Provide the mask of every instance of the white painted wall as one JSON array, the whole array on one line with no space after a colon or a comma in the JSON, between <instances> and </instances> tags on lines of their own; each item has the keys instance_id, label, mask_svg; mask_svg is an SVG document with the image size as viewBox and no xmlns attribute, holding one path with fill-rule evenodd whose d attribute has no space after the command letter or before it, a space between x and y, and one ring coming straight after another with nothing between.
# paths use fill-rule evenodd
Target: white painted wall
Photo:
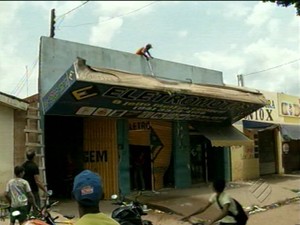
<instances>
[{"instance_id":1,"label":"white painted wall","mask_svg":"<svg viewBox=\"0 0 300 225\"><path fill-rule=\"evenodd\" d=\"M14 158L13 160L14 154L14 109L1 105L0 106L0 187L1 195L4 190L5 190L5 186L8 180L12 178L13 176Z\"/></svg>"}]
</instances>

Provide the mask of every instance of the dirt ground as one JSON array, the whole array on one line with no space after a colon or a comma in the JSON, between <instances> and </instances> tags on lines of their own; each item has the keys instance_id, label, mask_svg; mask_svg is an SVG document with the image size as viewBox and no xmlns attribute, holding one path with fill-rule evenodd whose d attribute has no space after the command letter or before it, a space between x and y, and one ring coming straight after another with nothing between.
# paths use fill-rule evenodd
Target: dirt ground
<instances>
[{"instance_id":1,"label":"dirt ground","mask_svg":"<svg viewBox=\"0 0 300 225\"><path fill-rule=\"evenodd\" d=\"M300 201L293 203L276 208L250 215L247 225L300 225ZM179 221L181 217L176 215L170 215L163 213L152 213L148 216L143 217L152 221L154 225L187 225L190 223ZM209 216L205 216L206 219L209 219ZM200 218L202 216L197 216Z\"/></svg>"},{"instance_id":2,"label":"dirt ground","mask_svg":"<svg viewBox=\"0 0 300 225\"><path fill-rule=\"evenodd\" d=\"M300 200L287 205L261 212L250 215L247 225L300 225ZM182 217L174 214L170 214L164 213L158 210L150 210L147 215L142 218L147 219L153 222L153 225L187 225L190 223L179 221ZM65 201L67 202L62 202L57 206L53 210L62 214L67 215L74 215L75 217L73 220L74 223L78 218L78 214L75 202L71 201ZM110 216L111 211L116 207L109 202L105 202L105 206L103 212ZM198 216L198 218L207 219L216 212L212 209L205 214ZM4 221L0 221L0 225L9 225L9 218ZM56 221L67 221L63 218L60 218ZM52 215L56 215L55 211ZM195 221L197 217L194 217Z\"/></svg>"}]
</instances>

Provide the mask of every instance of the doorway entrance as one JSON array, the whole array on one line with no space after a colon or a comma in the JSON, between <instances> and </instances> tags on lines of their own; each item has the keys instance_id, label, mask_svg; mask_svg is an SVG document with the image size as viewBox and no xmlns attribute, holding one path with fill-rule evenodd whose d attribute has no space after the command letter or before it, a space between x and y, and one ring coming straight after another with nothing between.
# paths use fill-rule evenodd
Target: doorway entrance
<instances>
[{"instance_id":1,"label":"doorway entrance","mask_svg":"<svg viewBox=\"0 0 300 225\"><path fill-rule=\"evenodd\" d=\"M216 179L228 179L228 175L230 172L229 166L225 166L226 162L229 161L230 157L227 150L223 147L218 147L212 146L211 141L203 135L197 135L190 135L190 158L191 176L192 184L195 184L203 182L207 182L212 181Z\"/></svg>"},{"instance_id":2,"label":"doorway entrance","mask_svg":"<svg viewBox=\"0 0 300 225\"><path fill-rule=\"evenodd\" d=\"M131 190L152 190L152 176L151 157L150 146L138 145L129 145L130 157L130 174Z\"/></svg>"},{"instance_id":3,"label":"doorway entrance","mask_svg":"<svg viewBox=\"0 0 300 225\"><path fill-rule=\"evenodd\" d=\"M208 164L207 159L207 154L210 142L209 140L202 135L191 135L190 138L190 156L191 176L192 184L195 184L208 181L208 173L207 166Z\"/></svg>"},{"instance_id":4,"label":"doorway entrance","mask_svg":"<svg viewBox=\"0 0 300 225\"><path fill-rule=\"evenodd\" d=\"M269 130L267 128L266 130L258 132L258 138L259 154L260 174L260 175L275 174L277 169L276 166L276 153L275 155L276 149L276 140L274 134L274 129Z\"/></svg>"},{"instance_id":5,"label":"doorway entrance","mask_svg":"<svg viewBox=\"0 0 300 225\"><path fill-rule=\"evenodd\" d=\"M45 162L47 170L47 177L48 189L53 190L54 197L71 198L71 193L74 177L83 170L83 132L83 119L79 117L45 116Z\"/></svg>"}]
</instances>

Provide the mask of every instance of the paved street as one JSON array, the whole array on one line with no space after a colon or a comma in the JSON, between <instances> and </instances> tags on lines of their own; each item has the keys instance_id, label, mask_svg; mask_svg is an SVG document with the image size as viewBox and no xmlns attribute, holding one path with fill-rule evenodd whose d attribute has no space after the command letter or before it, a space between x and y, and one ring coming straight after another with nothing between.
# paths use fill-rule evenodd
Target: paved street
<instances>
[{"instance_id":1,"label":"paved street","mask_svg":"<svg viewBox=\"0 0 300 225\"><path fill-rule=\"evenodd\" d=\"M263 178L263 189L264 191L258 194L252 191L253 187L257 188L254 181L230 183L227 192L241 202L245 208L255 205L262 207L271 205L273 209L269 209L263 212L260 212L250 215L248 225L296 225L300 224L300 201L291 202L290 204L278 204L279 206L273 204L287 199L291 199L299 197L300 183L300 175L288 176L282 176L274 175ZM205 203L210 195L211 191L210 185L203 185L187 189L165 189L155 193L151 192L145 192L141 195L134 193L128 197L133 199L136 197L150 208L152 208L144 218L152 221L154 225L186 225L189 223L180 221L181 215L185 215L192 212ZM76 203L72 200L62 200L59 204L53 208L54 213L58 212L64 215L75 215L74 221L78 220L78 213ZM110 201L101 201L100 206L101 210L109 216L113 209L117 207ZM200 219L210 219L219 211L212 206L208 211L198 216ZM0 222L0 224L8 225L10 221L6 220L5 222ZM259 199L265 193L269 194L263 199ZM57 221L64 221L65 219L61 218Z\"/></svg>"}]
</instances>

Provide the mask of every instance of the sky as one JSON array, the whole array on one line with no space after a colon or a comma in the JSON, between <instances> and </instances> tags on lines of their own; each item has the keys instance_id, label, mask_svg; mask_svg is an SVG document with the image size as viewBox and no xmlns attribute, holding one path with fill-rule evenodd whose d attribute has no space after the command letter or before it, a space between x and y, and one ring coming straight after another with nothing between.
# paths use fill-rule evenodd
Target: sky
<instances>
[{"instance_id":1,"label":"sky","mask_svg":"<svg viewBox=\"0 0 300 225\"><path fill-rule=\"evenodd\" d=\"M295 6L281 7L273 3L264 3L260 1L115 1L0 1L0 91L17 97L22 98L38 93L38 65L40 36L50 36L50 19L51 9L55 9L56 18L55 31L55 38L69 41L131 53L135 53L137 49L148 43L152 44L151 54L155 58L223 72L223 80L226 85L238 86L237 75L243 74L245 87L264 91L277 92L300 97L300 17L296 15Z\"/></svg>"}]
</instances>

